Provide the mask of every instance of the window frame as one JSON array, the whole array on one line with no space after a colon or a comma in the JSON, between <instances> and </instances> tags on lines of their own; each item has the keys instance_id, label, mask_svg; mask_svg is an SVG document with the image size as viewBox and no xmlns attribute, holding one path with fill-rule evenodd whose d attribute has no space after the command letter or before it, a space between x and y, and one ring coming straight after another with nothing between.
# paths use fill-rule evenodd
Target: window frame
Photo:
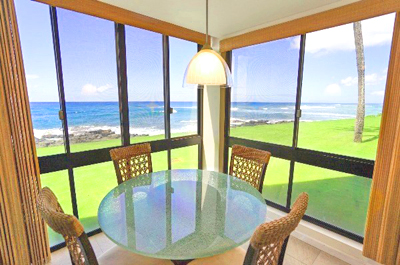
<instances>
[{"instance_id":1,"label":"window frame","mask_svg":"<svg viewBox=\"0 0 400 265\"><path fill-rule=\"evenodd\" d=\"M121 139L121 145L111 147L78 152L71 152L68 125L63 77L62 62L59 35L57 13L57 7L49 6L55 64L57 79L61 121L63 133L64 153L47 156L42 156L38 158L39 162L40 172L42 174L54 172L62 170L68 170L70 192L73 214L79 219L78 205L75 186L74 173L73 169L78 167L97 164L104 162L111 161L109 151L115 147L130 146L129 119L128 92L126 55L126 44L125 25L113 22L115 23L115 36L118 85L118 97L120 117ZM198 145L198 169L202 168L202 155L203 147L202 143L203 101L203 90L199 88L197 92L197 134L180 137L171 138L170 114L169 51L169 36L162 35L163 76L165 139L160 140L150 141L152 152L168 151L168 169L171 169L171 150L183 147ZM52 251L65 247L65 242L50 247ZM90 231L86 231L89 236L102 232L100 228ZM197 48L199 50L203 47L198 44Z\"/></svg>"},{"instance_id":2,"label":"window frame","mask_svg":"<svg viewBox=\"0 0 400 265\"><path fill-rule=\"evenodd\" d=\"M319 151L302 148L298 147L299 126L301 114L301 101L305 51L306 39L306 34L302 34L300 41L297 82L296 99L294 114L293 135L292 146L287 146L230 136L231 97L232 92L230 87L226 89L225 98L224 140L223 159L223 172L227 173L228 169L229 153L229 148L236 144L255 148L271 152L272 156L290 161L290 170L288 176L288 186L286 198L286 205L282 205L267 199L265 200L267 204L284 212L289 212L293 201L292 197L294 170L296 162L313 166L337 171L371 179L372 178L375 162L374 160L360 158ZM364 237L337 226L320 220L306 214L303 219L307 221L344 236L360 243L363 243ZM229 67L232 68L232 50L226 52L226 60Z\"/></svg>"}]
</instances>

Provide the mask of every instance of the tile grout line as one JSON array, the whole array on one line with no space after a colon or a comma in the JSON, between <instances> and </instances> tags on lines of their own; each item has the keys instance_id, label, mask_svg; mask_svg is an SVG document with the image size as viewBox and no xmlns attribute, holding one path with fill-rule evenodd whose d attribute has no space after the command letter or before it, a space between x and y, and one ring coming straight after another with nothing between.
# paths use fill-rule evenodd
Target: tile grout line
<instances>
[{"instance_id":1,"label":"tile grout line","mask_svg":"<svg viewBox=\"0 0 400 265\"><path fill-rule=\"evenodd\" d=\"M286 255L289 256L299 262L300 264L305 265L307 265L301 261L297 259L293 256L289 254L285 254L286 257ZM284 262L285 264L285 259Z\"/></svg>"},{"instance_id":2,"label":"tile grout line","mask_svg":"<svg viewBox=\"0 0 400 265\"><path fill-rule=\"evenodd\" d=\"M313 260L312 265L314 265L316 262L318 258L322 253L324 251L320 251L320 252L316 257L314 261Z\"/></svg>"}]
</instances>

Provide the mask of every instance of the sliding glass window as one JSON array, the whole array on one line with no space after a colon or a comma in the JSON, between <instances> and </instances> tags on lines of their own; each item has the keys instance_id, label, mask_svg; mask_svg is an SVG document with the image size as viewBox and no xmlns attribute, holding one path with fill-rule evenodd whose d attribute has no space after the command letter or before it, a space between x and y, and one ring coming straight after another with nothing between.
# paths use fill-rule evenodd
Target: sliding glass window
<instances>
[{"instance_id":1,"label":"sliding glass window","mask_svg":"<svg viewBox=\"0 0 400 265\"><path fill-rule=\"evenodd\" d=\"M230 135L234 137L282 145L291 146L293 137L293 123L295 111L298 65L299 59L300 37L294 37L243 48L232 51L232 68L234 83L231 94L231 104ZM270 161L264 182L263 196L273 202L285 205L288 186L290 163L289 161L272 157Z\"/></svg>"},{"instance_id":2,"label":"sliding glass window","mask_svg":"<svg viewBox=\"0 0 400 265\"><path fill-rule=\"evenodd\" d=\"M69 131L71 146L71 152L75 152L121 145L118 97L117 75L114 30L114 22L62 9L57 9L63 75Z\"/></svg>"},{"instance_id":3,"label":"sliding glass window","mask_svg":"<svg viewBox=\"0 0 400 265\"><path fill-rule=\"evenodd\" d=\"M394 21L394 13L379 17L307 34L300 38L296 37L243 48L232 51L232 66L235 83L232 91L230 111L231 117L230 128L229 147L238 143L269 151L273 156L268 166L264 182L263 194L269 204L282 210L289 211L300 192L307 192L311 198L306 216L307 220L360 242L363 240L370 188L376 153L392 38Z\"/></svg>"},{"instance_id":4,"label":"sliding glass window","mask_svg":"<svg viewBox=\"0 0 400 265\"><path fill-rule=\"evenodd\" d=\"M56 69L55 68L51 26L48 7L30 1L20 0L16 0L15 2L20 36L29 97L30 102L34 133L38 156L43 156L64 153L62 124L59 118L59 102Z\"/></svg>"},{"instance_id":5,"label":"sliding glass window","mask_svg":"<svg viewBox=\"0 0 400 265\"><path fill-rule=\"evenodd\" d=\"M164 110L163 83L163 72L162 35L160 34L132 27L126 25L125 29L126 33L126 50L129 109L131 143L142 142L165 138Z\"/></svg>"},{"instance_id":6,"label":"sliding glass window","mask_svg":"<svg viewBox=\"0 0 400 265\"><path fill-rule=\"evenodd\" d=\"M231 128L230 132L231 136L260 141L284 145L292 145L294 111L296 96L297 79L299 55L299 37L294 37L234 50L232 53L232 66L234 85L232 88L231 105L231 120L230 124Z\"/></svg>"},{"instance_id":7,"label":"sliding glass window","mask_svg":"<svg viewBox=\"0 0 400 265\"><path fill-rule=\"evenodd\" d=\"M126 54L129 109L130 141L131 144L136 143L165 139L164 106L163 63L163 47L161 34L148 31L128 26L125 26L126 40ZM160 152L158 153L153 153L152 158L153 166L155 171L168 169L167 152Z\"/></svg>"},{"instance_id":8,"label":"sliding glass window","mask_svg":"<svg viewBox=\"0 0 400 265\"><path fill-rule=\"evenodd\" d=\"M361 22L361 41L358 46L362 52L359 60L364 61L360 66L362 70L358 74L358 66L354 34L354 25L350 24L307 34L305 54L302 99L302 114L299 133L299 147L360 158L375 159L381 118L384 94L394 22L394 13L385 16L369 19ZM365 123L359 127L362 135L357 142L355 138L356 123ZM360 103L361 114L356 120L359 99L365 101ZM360 84L359 78L364 81L365 85ZM359 74L364 75L363 79Z\"/></svg>"},{"instance_id":9,"label":"sliding glass window","mask_svg":"<svg viewBox=\"0 0 400 265\"><path fill-rule=\"evenodd\" d=\"M172 137L197 134L197 124L198 126L197 113L198 109L197 100L198 91L196 86L183 86L183 78L186 68L193 57L197 52L197 44L187 41L179 39L173 37L169 37L169 42L170 62L169 66L170 72L170 82L171 106L172 110L171 117L171 129Z\"/></svg>"},{"instance_id":10,"label":"sliding glass window","mask_svg":"<svg viewBox=\"0 0 400 265\"><path fill-rule=\"evenodd\" d=\"M301 110L302 114L299 126L299 147L312 150L364 159L375 160L381 117L394 21L394 13L385 16L369 19L356 24L349 24L308 34L306 39ZM366 218L371 179L334 170L329 170L312 166L296 163L294 172L293 193L293 199L302 191L308 192L311 198L319 198L315 200L311 200L308 211L309 215L363 237ZM357 35L356 25L360 26L361 35ZM357 130L362 133L357 137ZM356 42L355 35L360 37Z\"/></svg>"},{"instance_id":11,"label":"sliding glass window","mask_svg":"<svg viewBox=\"0 0 400 265\"><path fill-rule=\"evenodd\" d=\"M17 13L22 45L34 131L41 174L41 185L51 187L66 213L76 215L83 224L88 235L100 232L97 220L97 211L99 204L104 197L117 183L114 167L109 154L109 149L135 143L150 142L153 151L152 155L153 171L165 170L169 168L197 168L201 159L198 155L201 148L201 135L197 135L201 115L197 98L200 93L197 89L182 88L182 80L185 67L197 50L197 44L167 37L159 34L119 24L98 18L29 1L16 0ZM50 244L53 251L65 245L61 236L49 229ZM164 109L171 98L174 117L169 120L169 112ZM171 130L176 139L169 139ZM170 38L171 48L167 45Z\"/></svg>"},{"instance_id":12,"label":"sliding glass window","mask_svg":"<svg viewBox=\"0 0 400 265\"><path fill-rule=\"evenodd\" d=\"M308 215L361 236L364 235L365 222L368 208L369 196L372 179L336 171L308 165L300 163L295 164L292 204L301 192L306 192L310 195L310 200L307 211Z\"/></svg>"}]
</instances>

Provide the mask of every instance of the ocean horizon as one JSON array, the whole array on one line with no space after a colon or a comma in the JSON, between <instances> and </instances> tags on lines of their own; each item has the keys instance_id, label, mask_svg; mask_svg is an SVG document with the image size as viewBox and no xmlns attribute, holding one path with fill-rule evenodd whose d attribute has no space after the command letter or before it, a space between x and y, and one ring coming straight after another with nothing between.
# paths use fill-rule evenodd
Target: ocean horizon
<instances>
[{"instance_id":1,"label":"ocean horizon","mask_svg":"<svg viewBox=\"0 0 400 265\"><path fill-rule=\"evenodd\" d=\"M67 115L70 134L81 134L88 131L103 130L110 130L116 134L120 134L120 118L118 102L66 102ZM231 109L231 126L242 126L251 122L274 123L293 121L295 103L259 102L232 102ZM164 102L129 101L130 133L134 135L155 135L164 134ZM58 116L59 108L59 102L30 102L35 137L39 139L45 135L62 136L62 125ZM306 122L355 118L357 104L345 103L301 103L302 115L301 120ZM170 101L173 112L171 116L171 133L197 132L197 102ZM366 104L366 115L379 115L382 111L382 104Z\"/></svg>"}]
</instances>

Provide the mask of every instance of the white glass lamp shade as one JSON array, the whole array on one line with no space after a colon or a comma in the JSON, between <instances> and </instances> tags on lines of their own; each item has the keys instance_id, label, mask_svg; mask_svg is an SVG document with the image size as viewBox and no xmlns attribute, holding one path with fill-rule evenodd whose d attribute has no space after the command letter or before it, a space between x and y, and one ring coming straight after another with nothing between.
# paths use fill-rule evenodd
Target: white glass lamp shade
<instances>
[{"instance_id":1,"label":"white glass lamp shade","mask_svg":"<svg viewBox=\"0 0 400 265\"><path fill-rule=\"evenodd\" d=\"M232 86L232 78L230 70L224 59L216 52L211 49L202 49L193 57L188 66L185 72L184 79L184 84L215 85Z\"/></svg>"}]
</instances>

